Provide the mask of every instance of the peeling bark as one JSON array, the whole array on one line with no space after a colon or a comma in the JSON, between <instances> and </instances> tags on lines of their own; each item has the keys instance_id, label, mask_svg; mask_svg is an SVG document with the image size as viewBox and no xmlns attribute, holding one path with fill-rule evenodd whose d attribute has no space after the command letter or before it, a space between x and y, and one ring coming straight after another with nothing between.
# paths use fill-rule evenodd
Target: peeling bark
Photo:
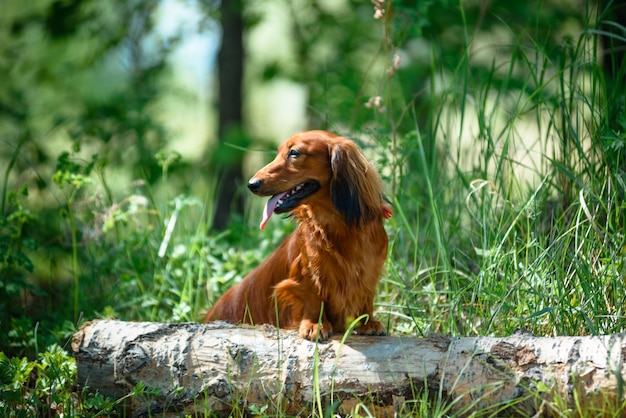
<instances>
[{"instance_id":1,"label":"peeling bark","mask_svg":"<svg viewBox=\"0 0 626 418\"><path fill-rule=\"evenodd\" d=\"M339 337L328 342L318 344L301 339L296 332L279 330L270 326L242 328L220 322L205 324L187 323L179 324L142 323L103 320L87 323L74 337L72 347L77 360L79 385L115 398L126 395L141 381L153 394L129 398L126 408L136 416L167 412L175 415L198 412L228 414L234 411L245 411L254 406L291 415L308 414L320 404L325 411L333 405L341 413L348 413L360 404L364 405L376 416L389 416L411 407L411 401L425 393L450 400L454 412L463 412L507 406L514 412L524 415L544 411L551 395L572 401L575 392L600 402L616 402L622 398L623 379L626 374L626 338L623 334L591 337L541 337L520 333L505 338L432 336L423 338L349 336L343 345Z\"/></svg>"}]
</instances>

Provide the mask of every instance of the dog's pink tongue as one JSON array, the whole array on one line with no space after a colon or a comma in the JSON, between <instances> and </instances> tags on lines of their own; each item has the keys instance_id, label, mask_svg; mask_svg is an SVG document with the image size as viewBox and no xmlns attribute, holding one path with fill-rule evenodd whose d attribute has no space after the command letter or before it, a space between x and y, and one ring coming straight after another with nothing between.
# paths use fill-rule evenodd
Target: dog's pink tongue
<instances>
[{"instance_id":1,"label":"dog's pink tongue","mask_svg":"<svg viewBox=\"0 0 626 418\"><path fill-rule=\"evenodd\" d=\"M260 229L263 230L267 222L273 213L276 207L278 201L288 193L286 191L285 193L281 193L273 196L267 201L264 207L262 220L260 224Z\"/></svg>"}]
</instances>

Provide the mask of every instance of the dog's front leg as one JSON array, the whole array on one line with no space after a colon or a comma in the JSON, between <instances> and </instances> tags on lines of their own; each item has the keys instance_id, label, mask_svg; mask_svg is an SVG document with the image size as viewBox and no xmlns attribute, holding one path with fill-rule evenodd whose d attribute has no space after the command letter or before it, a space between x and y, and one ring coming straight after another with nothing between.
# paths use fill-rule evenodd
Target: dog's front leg
<instances>
[{"instance_id":1,"label":"dog's front leg","mask_svg":"<svg viewBox=\"0 0 626 418\"><path fill-rule=\"evenodd\" d=\"M303 318L300 323L299 331L299 335L303 338L313 341L318 340L325 341L332 333L332 326L330 322L326 320L325 316L322 311L321 315L318 315L318 319L316 320L312 318Z\"/></svg>"},{"instance_id":2,"label":"dog's front leg","mask_svg":"<svg viewBox=\"0 0 626 418\"><path fill-rule=\"evenodd\" d=\"M275 293L281 312L289 312L283 317L289 317L279 326L288 328L297 327L299 331L299 335L303 338L313 341L317 339L322 340L327 340L332 333L333 329L324 312L324 305L312 286L307 286L306 282L298 281L294 279L287 279L280 282L275 288Z\"/></svg>"},{"instance_id":3,"label":"dog's front leg","mask_svg":"<svg viewBox=\"0 0 626 418\"><path fill-rule=\"evenodd\" d=\"M356 329L357 333L363 335L383 336L386 335L385 329L381 322L375 319L373 312L373 297L369 300L368 300L362 310L363 313L367 315L366 319L360 321L360 322Z\"/></svg>"},{"instance_id":4,"label":"dog's front leg","mask_svg":"<svg viewBox=\"0 0 626 418\"><path fill-rule=\"evenodd\" d=\"M372 316L366 320L362 320L360 324L356 330L358 334L364 335L381 336L385 336L386 332L384 327L381 322L376 319Z\"/></svg>"}]
</instances>

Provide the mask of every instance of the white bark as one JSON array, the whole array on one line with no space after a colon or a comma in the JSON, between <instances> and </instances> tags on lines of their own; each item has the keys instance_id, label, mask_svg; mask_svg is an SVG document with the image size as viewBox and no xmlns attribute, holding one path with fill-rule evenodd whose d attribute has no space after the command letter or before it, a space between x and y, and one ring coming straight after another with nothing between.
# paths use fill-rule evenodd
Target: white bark
<instances>
[{"instance_id":1,"label":"white bark","mask_svg":"<svg viewBox=\"0 0 626 418\"><path fill-rule=\"evenodd\" d=\"M522 333L503 338L430 336L426 338L370 337L350 335L342 345L340 337L318 344L301 339L296 333L270 327L242 328L219 322L207 324L185 323L179 324L142 323L102 320L88 323L75 335L72 346L77 360L79 385L117 398L127 394L140 380L157 395L133 397L127 407L135 415L169 412L176 415L196 411L243 411L253 406L290 415L305 411L307 415L319 405L325 410L335 403L339 412L347 412L361 401L376 417L410 408L411 402L424 391L451 401L456 412L510 405L523 415L550 408L542 399L557 395L571 402L575 392L585 397L613 401L622 399L622 387L626 371L626 336L622 334L590 337L537 337Z\"/></svg>"}]
</instances>

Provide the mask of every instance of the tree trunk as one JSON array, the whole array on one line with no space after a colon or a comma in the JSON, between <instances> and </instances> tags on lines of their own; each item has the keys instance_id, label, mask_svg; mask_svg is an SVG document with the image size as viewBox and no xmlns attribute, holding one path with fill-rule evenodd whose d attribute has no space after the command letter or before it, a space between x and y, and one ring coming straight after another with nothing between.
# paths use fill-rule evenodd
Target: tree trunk
<instances>
[{"instance_id":1,"label":"tree trunk","mask_svg":"<svg viewBox=\"0 0 626 418\"><path fill-rule=\"evenodd\" d=\"M425 394L453 401L452 410L461 413L481 409L510 407L512 412L527 415L546 408L551 396L558 396L568 402L581 395L588 402L616 402L622 398L622 383L625 375L626 337L622 335L547 338L521 333L504 338L431 336L423 338L349 336L343 345L339 338L318 344L301 339L296 332L280 330L270 326L242 328L219 322L205 324L187 323L177 324L143 323L100 320L85 324L74 336L72 347L77 361L79 386L118 398L130 392L139 382L143 382L153 395L129 397L126 409L136 416L166 412L175 414L211 411L226 414L265 408L267 413L278 411L291 415L320 408L326 411L333 406L341 413L347 413L361 401L376 416L389 415L409 408Z\"/></svg>"},{"instance_id":2,"label":"tree trunk","mask_svg":"<svg viewBox=\"0 0 626 418\"><path fill-rule=\"evenodd\" d=\"M218 57L218 87L219 91L218 118L218 133L219 147L224 147L224 142L229 134L240 132L242 127L242 121L243 96L242 89L243 81L244 55L243 36L244 26L242 14L243 5L241 0L222 1L221 10L222 39ZM217 164L218 184L216 200L216 208L214 212L213 227L218 230L223 230L227 227L231 212L243 214L243 199L237 192L243 183L242 166L242 155L225 161L213 161ZM224 152L219 152L220 157Z\"/></svg>"},{"instance_id":3,"label":"tree trunk","mask_svg":"<svg viewBox=\"0 0 626 418\"><path fill-rule=\"evenodd\" d=\"M600 37L602 41L602 65L609 83L619 85L623 85L626 74L621 68L624 61L624 45L623 28L626 27L626 4L619 1L615 2L608 0L602 0L598 2L599 13L605 13L601 28Z\"/></svg>"}]
</instances>

